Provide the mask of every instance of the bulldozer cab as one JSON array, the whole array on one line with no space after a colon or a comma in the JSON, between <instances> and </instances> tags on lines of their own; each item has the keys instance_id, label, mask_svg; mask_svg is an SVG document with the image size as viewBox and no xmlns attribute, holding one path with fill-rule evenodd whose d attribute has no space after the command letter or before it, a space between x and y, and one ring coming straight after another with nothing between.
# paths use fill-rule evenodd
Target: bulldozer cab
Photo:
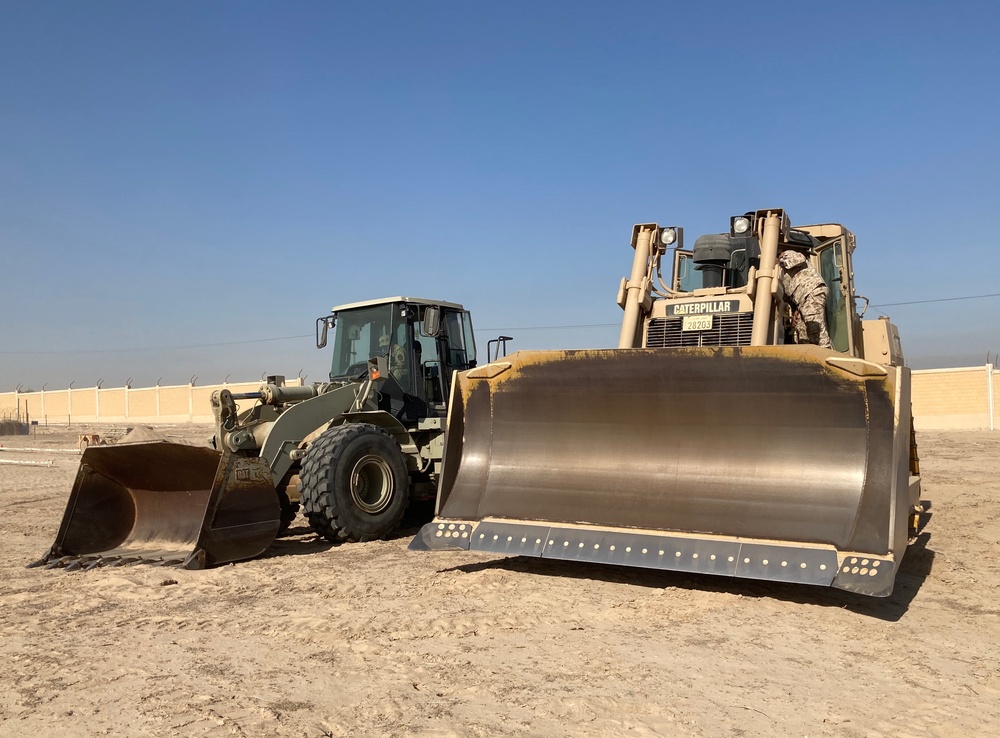
<instances>
[{"instance_id":1,"label":"bulldozer cab","mask_svg":"<svg viewBox=\"0 0 1000 738\"><path fill-rule=\"evenodd\" d=\"M367 375L370 359L384 359L388 370L379 390L378 407L405 423L429 417L445 417L452 373L473 368L476 364L475 345L470 314L459 305L400 297L334 307L333 319L337 327L330 376L331 381L350 381Z\"/></svg>"},{"instance_id":2,"label":"bulldozer cab","mask_svg":"<svg viewBox=\"0 0 1000 738\"><path fill-rule=\"evenodd\" d=\"M795 250L804 255L808 264L819 272L828 289L826 308L826 323L833 347L836 351L862 356L860 318L857 314L851 260L855 242L854 235L840 224L820 224L782 228L778 248ZM730 234L715 234L699 237L692 249L685 249L679 237L671 259L673 270L669 288L659 295L667 300L706 295L745 293L760 268L761 249L758 236L735 233L733 225ZM775 343L791 343L792 339L787 329L777 333ZM742 217L751 223L757 214L748 213ZM783 317L787 324L789 317L786 313ZM682 234L681 229L672 229Z\"/></svg>"}]
</instances>

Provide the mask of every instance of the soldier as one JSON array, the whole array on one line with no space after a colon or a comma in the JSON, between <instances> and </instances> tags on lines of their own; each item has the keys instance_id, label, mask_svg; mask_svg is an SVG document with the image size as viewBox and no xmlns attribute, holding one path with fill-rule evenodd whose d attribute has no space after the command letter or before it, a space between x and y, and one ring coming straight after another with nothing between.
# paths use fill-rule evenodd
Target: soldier
<instances>
[{"instance_id":1,"label":"soldier","mask_svg":"<svg viewBox=\"0 0 1000 738\"><path fill-rule=\"evenodd\" d=\"M383 333L379 338L379 347L386 350L385 356L387 356L389 373L405 388L408 380L408 364L405 351L402 346L395 342L389 334Z\"/></svg>"},{"instance_id":2,"label":"soldier","mask_svg":"<svg viewBox=\"0 0 1000 738\"><path fill-rule=\"evenodd\" d=\"M784 250L778 257L778 262L782 268L781 281L786 300L793 309L793 328L797 343L811 343L826 348L833 348L827 329L825 312L828 289L820 274L807 264L806 258L799 252L792 250Z\"/></svg>"},{"instance_id":3,"label":"soldier","mask_svg":"<svg viewBox=\"0 0 1000 738\"><path fill-rule=\"evenodd\" d=\"M389 356L389 368L390 372L402 386L406 387L406 383L408 380L408 370L405 351L399 344L393 343L390 349Z\"/></svg>"}]
</instances>

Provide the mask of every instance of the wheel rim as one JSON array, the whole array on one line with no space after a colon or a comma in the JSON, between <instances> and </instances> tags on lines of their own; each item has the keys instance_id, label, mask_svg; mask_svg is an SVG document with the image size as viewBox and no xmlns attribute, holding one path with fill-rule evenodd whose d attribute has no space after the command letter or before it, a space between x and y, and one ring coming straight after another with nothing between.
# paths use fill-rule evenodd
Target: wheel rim
<instances>
[{"instance_id":1,"label":"wheel rim","mask_svg":"<svg viewBox=\"0 0 1000 738\"><path fill-rule=\"evenodd\" d=\"M356 506L368 514L376 514L386 509L391 501L394 485L392 470L384 459L376 455L366 455L355 464L350 477L351 496Z\"/></svg>"}]
</instances>

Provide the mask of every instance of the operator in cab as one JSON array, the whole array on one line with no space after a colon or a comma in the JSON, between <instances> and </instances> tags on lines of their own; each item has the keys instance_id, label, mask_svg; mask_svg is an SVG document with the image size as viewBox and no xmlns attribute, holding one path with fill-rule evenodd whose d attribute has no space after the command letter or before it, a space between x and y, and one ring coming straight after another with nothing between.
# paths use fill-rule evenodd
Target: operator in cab
<instances>
[{"instance_id":1,"label":"operator in cab","mask_svg":"<svg viewBox=\"0 0 1000 738\"><path fill-rule=\"evenodd\" d=\"M832 348L826 321L826 303L828 295L828 288L820 274L813 267L809 266L804 255L797 251L789 249L779 253L778 262L782 269L780 280L787 301L792 309L792 326L797 343L810 343L826 348Z\"/></svg>"}]
</instances>

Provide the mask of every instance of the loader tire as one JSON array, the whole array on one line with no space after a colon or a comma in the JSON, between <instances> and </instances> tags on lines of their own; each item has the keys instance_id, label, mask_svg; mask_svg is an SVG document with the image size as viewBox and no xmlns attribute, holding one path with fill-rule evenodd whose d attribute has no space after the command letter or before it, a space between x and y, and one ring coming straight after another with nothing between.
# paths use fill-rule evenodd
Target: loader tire
<instances>
[{"instance_id":1,"label":"loader tire","mask_svg":"<svg viewBox=\"0 0 1000 738\"><path fill-rule=\"evenodd\" d=\"M302 463L301 478L302 509L311 527L331 542L366 541L383 538L397 528L409 504L409 479L404 457L398 443L384 430L372 424L349 424L330 428L314 441Z\"/></svg>"}]
</instances>

